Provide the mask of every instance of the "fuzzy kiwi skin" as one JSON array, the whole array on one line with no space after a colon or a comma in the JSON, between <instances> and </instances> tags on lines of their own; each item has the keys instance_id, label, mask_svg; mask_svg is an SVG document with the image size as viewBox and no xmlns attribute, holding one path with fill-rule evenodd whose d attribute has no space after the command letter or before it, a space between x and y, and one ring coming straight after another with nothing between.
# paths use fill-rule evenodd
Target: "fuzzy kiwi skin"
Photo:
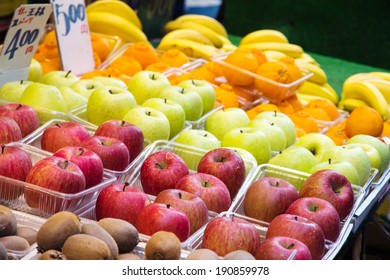
<instances>
[{"instance_id":1,"label":"fuzzy kiwi skin","mask_svg":"<svg viewBox=\"0 0 390 280\"><path fill-rule=\"evenodd\" d=\"M186 260L218 260L220 259L218 255L213 251L209 249L205 248L199 248L201 249L197 249L188 254L188 255L186 258Z\"/></svg>"},{"instance_id":2,"label":"fuzzy kiwi skin","mask_svg":"<svg viewBox=\"0 0 390 280\"><path fill-rule=\"evenodd\" d=\"M126 221L120 219L112 218L104 218L98 221L98 223L101 226L113 237L117 244L119 250L119 254L131 252L136 246L139 242L139 234L137 229L130 223Z\"/></svg>"},{"instance_id":3,"label":"fuzzy kiwi skin","mask_svg":"<svg viewBox=\"0 0 390 280\"><path fill-rule=\"evenodd\" d=\"M80 234L71 235L65 242L62 248L62 252L68 260L107 260L112 259L111 256L110 250L106 243L98 238L91 235L85 234Z\"/></svg>"},{"instance_id":4,"label":"fuzzy kiwi skin","mask_svg":"<svg viewBox=\"0 0 390 280\"><path fill-rule=\"evenodd\" d=\"M112 260L113 259L114 259L118 256L119 252L118 246L116 242L112 236L102 227L98 224L83 224L82 227L81 233L91 235L105 242L110 250Z\"/></svg>"},{"instance_id":5,"label":"fuzzy kiwi skin","mask_svg":"<svg viewBox=\"0 0 390 280\"><path fill-rule=\"evenodd\" d=\"M8 260L8 256L6 247L1 243L0 244L0 260Z\"/></svg>"},{"instance_id":6,"label":"fuzzy kiwi skin","mask_svg":"<svg viewBox=\"0 0 390 280\"><path fill-rule=\"evenodd\" d=\"M0 243L1 243L5 246L7 250L18 251L23 251L27 250L30 246L30 245L27 240L19 236L13 235L9 236L5 236L0 238Z\"/></svg>"},{"instance_id":7,"label":"fuzzy kiwi skin","mask_svg":"<svg viewBox=\"0 0 390 280\"><path fill-rule=\"evenodd\" d=\"M136 254L132 253L122 253L124 254L119 254L116 258L116 260L142 260L142 258Z\"/></svg>"},{"instance_id":8,"label":"fuzzy kiwi skin","mask_svg":"<svg viewBox=\"0 0 390 280\"><path fill-rule=\"evenodd\" d=\"M30 227L24 226L18 226L16 231L16 235L24 238L28 241L30 245L31 245L36 242L36 237L38 230L35 229Z\"/></svg>"},{"instance_id":9,"label":"fuzzy kiwi skin","mask_svg":"<svg viewBox=\"0 0 390 280\"><path fill-rule=\"evenodd\" d=\"M154 233L147 242L145 246L145 259L150 260L179 260L181 255L181 243L178 237L174 233L165 231L159 231Z\"/></svg>"},{"instance_id":10,"label":"fuzzy kiwi skin","mask_svg":"<svg viewBox=\"0 0 390 280\"><path fill-rule=\"evenodd\" d=\"M56 250L48 250L40 255L38 259L41 260L65 260L67 259L65 255L61 252Z\"/></svg>"},{"instance_id":11,"label":"fuzzy kiwi skin","mask_svg":"<svg viewBox=\"0 0 390 280\"><path fill-rule=\"evenodd\" d=\"M82 225L77 215L71 212L66 211L62 211L56 213L51 216L42 224L37 233L36 239L38 247L38 252L44 252L52 249L60 251L63 245L67 238L73 235L81 232Z\"/></svg>"},{"instance_id":12,"label":"fuzzy kiwi skin","mask_svg":"<svg viewBox=\"0 0 390 280\"><path fill-rule=\"evenodd\" d=\"M226 260L255 260L255 257L251 254L248 252L244 250L235 250L225 255L223 259Z\"/></svg>"},{"instance_id":13,"label":"fuzzy kiwi skin","mask_svg":"<svg viewBox=\"0 0 390 280\"><path fill-rule=\"evenodd\" d=\"M17 225L17 221L16 217L10 208L6 207L7 206L0 205L0 237L14 235L16 234Z\"/></svg>"}]
</instances>

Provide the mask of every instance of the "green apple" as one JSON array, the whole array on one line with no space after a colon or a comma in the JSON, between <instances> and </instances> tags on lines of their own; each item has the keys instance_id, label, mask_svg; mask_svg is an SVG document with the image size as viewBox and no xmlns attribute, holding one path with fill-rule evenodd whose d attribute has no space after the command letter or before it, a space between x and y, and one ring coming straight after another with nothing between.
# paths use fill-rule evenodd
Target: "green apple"
<instances>
[{"instance_id":1,"label":"green apple","mask_svg":"<svg viewBox=\"0 0 390 280\"><path fill-rule=\"evenodd\" d=\"M372 146L368 144L360 143L350 143L346 145L356 145L361 147L367 155L371 165L371 168L374 168L378 170L378 172L381 168L382 164L382 160L381 156L377 150Z\"/></svg>"},{"instance_id":2,"label":"green apple","mask_svg":"<svg viewBox=\"0 0 390 280\"><path fill-rule=\"evenodd\" d=\"M38 82L41 80L43 73L42 67L38 60L32 58L29 68L28 76L27 80L34 82Z\"/></svg>"},{"instance_id":3,"label":"green apple","mask_svg":"<svg viewBox=\"0 0 390 280\"><path fill-rule=\"evenodd\" d=\"M171 85L167 77L160 73L152 71L142 70L144 71L140 71L133 75L127 85L128 90L133 94L136 99L138 104L144 103L148 99L154 97L159 97L160 92L167 87Z\"/></svg>"},{"instance_id":4,"label":"green apple","mask_svg":"<svg viewBox=\"0 0 390 280\"><path fill-rule=\"evenodd\" d=\"M303 147L299 146L290 146L284 150L280 153L276 155L269 160L269 164L271 164L288 168L307 173L309 173L313 166L317 164L317 160L313 154L307 149Z\"/></svg>"},{"instance_id":5,"label":"green apple","mask_svg":"<svg viewBox=\"0 0 390 280\"><path fill-rule=\"evenodd\" d=\"M296 129L294 124L290 118L285 114L281 112L271 111L265 111L255 115L257 116L253 119L265 119L269 121L282 128L285 133L286 137L286 146L288 147L294 144L296 140Z\"/></svg>"},{"instance_id":6,"label":"green apple","mask_svg":"<svg viewBox=\"0 0 390 280\"><path fill-rule=\"evenodd\" d=\"M318 162L322 162L322 160L323 156L326 151L335 147L336 145L332 139L326 135L321 133L307 133L302 136L298 139L296 140L295 145L296 146L301 146L309 150L316 157L317 161Z\"/></svg>"},{"instance_id":7,"label":"green apple","mask_svg":"<svg viewBox=\"0 0 390 280\"><path fill-rule=\"evenodd\" d=\"M209 112L215 107L216 97L216 93L213 86L208 82L205 80L183 80L183 81L176 85L183 88L187 88L195 90L201 96L203 104L203 111L202 115L203 115Z\"/></svg>"},{"instance_id":8,"label":"green apple","mask_svg":"<svg viewBox=\"0 0 390 280\"><path fill-rule=\"evenodd\" d=\"M205 130L210 132L216 136L220 140L222 140L225 134L230 130L234 128L238 128L245 127L249 124L250 120L248 116L244 110L240 108L233 107L219 110L213 112L206 118L205 123Z\"/></svg>"},{"instance_id":9,"label":"green apple","mask_svg":"<svg viewBox=\"0 0 390 280\"><path fill-rule=\"evenodd\" d=\"M327 161L331 160L332 162L337 161L341 161L346 160L350 162L356 169L359 175L360 179L359 186L364 186L370 176L371 172L371 164L369 158L365 152L360 146L356 145L348 144L340 146L336 146L332 149L326 151L323 156L322 161Z\"/></svg>"},{"instance_id":10,"label":"green apple","mask_svg":"<svg viewBox=\"0 0 390 280\"><path fill-rule=\"evenodd\" d=\"M203 110L203 106L202 99L198 93L192 89L187 88L183 88L176 86L168 86L160 92L159 97L165 99L169 99L178 103L182 106L185 112L186 120L191 121L195 121L199 119L202 115Z\"/></svg>"},{"instance_id":11,"label":"green apple","mask_svg":"<svg viewBox=\"0 0 390 280\"><path fill-rule=\"evenodd\" d=\"M87 104L88 99L83 96L77 93L73 88L69 87L62 87L58 88L64 99L67 106L67 110L69 111L86 104Z\"/></svg>"},{"instance_id":12,"label":"green apple","mask_svg":"<svg viewBox=\"0 0 390 280\"><path fill-rule=\"evenodd\" d=\"M142 106L146 107L150 107L158 110L164 114L168 118L170 125L170 132L169 139L175 136L184 129L185 125L185 114L184 110L181 105L174 101L168 99L164 99L156 97L155 98L151 98L145 101Z\"/></svg>"},{"instance_id":13,"label":"green apple","mask_svg":"<svg viewBox=\"0 0 390 280\"><path fill-rule=\"evenodd\" d=\"M248 127L254 127L260 129L265 135L269 140L272 152L273 151L281 151L285 149L286 147L286 136L284 132L280 127L269 121L265 119L254 119L249 122Z\"/></svg>"},{"instance_id":14,"label":"green apple","mask_svg":"<svg viewBox=\"0 0 390 280\"><path fill-rule=\"evenodd\" d=\"M1 86L0 87L0 99L9 101L17 103L19 103L22 95L27 86L31 85L34 82L30 81L26 81L20 80L22 81L10 81L5 83Z\"/></svg>"},{"instance_id":15,"label":"green apple","mask_svg":"<svg viewBox=\"0 0 390 280\"><path fill-rule=\"evenodd\" d=\"M382 161L381 168L380 168L378 173L381 175L388 168L390 159L390 151L389 146L377 138L369 135L359 134L353 136L346 141L347 144L359 143L368 144L374 147L379 153L381 157Z\"/></svg>"},{"instance_id":16,"label":"green apple","mask_svg":"<svg viewBox=\"0 0 390 280\"><path fill-rule=\"evenodd\" d=\"M56 70L45 73L40 80L41 83L58 87L69 86L70 86L74 83L80 79L79 77L69 71L59 70Z\"/></svg>"},{"instance_id":17,"label":"green apple","mask_svg":"<svg viewBox=\"0 0 390 280\"><path fill-rule=\"evenodd\" d=\"M244 161L246 170L246 176L248 175L250 171L257 167L257 161L253 154L246 150L242 148L236 147L225 147L233 150L237 152L241 157Z\"/></svg>"},{"instance_id":18,"label":"green apple","mask_svg":"<svg viewBox=\"0 0 390 280\"><path fill-rule=\"evenodd\" d=\"M71 88L75 91L80 95L81 95L87 99L89 98L91 94L94 90L103 86L105 85L103 83L93 79L79 79L81 80L77 81L71 85Z\"/></svg>"},{"instance_id":19,"label":"green apple","mask_svg":"<svg viewBox=\"0 0 390 280\"><path fill-rule=\"evenodd\" d=\"M199 162L202 156L208 151L221 147L221 142L211 133L201 129L189 129L181 131L174 141L175 142L186 146L183 147L179 146L174 147L174 152L180 156L186 163L189 169L196 170ZM187 146L187 148L184 147Z\"/></svg>"},{"instance_id":20,"label":"green apple","mask_svg":"<svg viewBox=\"0 0 390 280\"><path fill-rule=\"evenodd\" d=\"M137 106L129 110L122 119L139 127L143 131L145 141L149 144L157 140L168 140L170 133L170 126L168 118L164 114L158 110L150 107Z\"/></svg>"},{"instance_id":21,"label":"green apple","mask_svg":"<svg viewBox=\"0 0 390 280\"><path fill-rule=\"evenodd\" d=\"M92 79L92 80L97 81L101 83L106 86L112 86L119 87L125 89L127 89L127 87L126 83L118 78L105 76L94 76Z\"/></svg>"},{"instance_id":22,"label":"green apple","mask_svg":"<svg viewBox=\"0 0 390 280\"><path fill-rule=\"evenodd\" d=\"M54 111L62 112L67 113L67 106L65 101L61 93L57 87L50 85L45 84L38 82L34 82L26 87L20 99L20 103L34 107L36 107Z\"/></svg>"},{"instance_id":23,"label":"green apple","mask_svg":"<svg viewBox=\"0 0 390 280\"><path fill-rule=\"evenodd\" d=\"M94 90L91 94L88 100L86 110L87 120L95 125L99 125L108 120L121 120L128 111L133 108L137 106L134 96L127 90L119 87L111 86L104 86Z\"/></svg>"},{"instance_id":24,"label":"green apple","mask_svg":"<svg viewBox=\"0 0 390 280\"><path fill-rule=\"evenodd\" d=\"M334 161L328 160L330 161L326 161L318 163L312 167L309 173L313 173L319 170L328 169L334 170L339 172L345 176L351 184L358 185L360 184L360 177L356 169L350 162L345 160L341 161Z\"/></svg>"},{"instance_id":25,"label":"green apple","mask_svg":"<svg viewBox=\"0 0 390 280\"><path fill-rule=\"evenodd\" d=\"M271 156L271 149L270 142L261 130L257 128L247 127L242 127L240 128L233 128L228 131L223 137L222 142L222 147L236 147L244 149L251 153L255 158L258 165L266 163L270 160Z\"/></svg>"}]
</instances>

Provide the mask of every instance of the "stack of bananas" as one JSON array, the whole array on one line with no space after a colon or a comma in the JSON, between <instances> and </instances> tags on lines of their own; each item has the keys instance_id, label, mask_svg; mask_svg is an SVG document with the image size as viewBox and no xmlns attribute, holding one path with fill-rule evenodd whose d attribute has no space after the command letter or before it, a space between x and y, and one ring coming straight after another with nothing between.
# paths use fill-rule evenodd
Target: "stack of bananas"
<instances>
[{"instance_id":1,"label":"stack of bananas","mask_svg":"<svg viewBox=\"0 0 390 280\"><path fill-rule=\"evenodd\" d=\"M143 41L148 41L147 37L142 30L142 24L136 12L128 5L125 2L116 0L98 0L87 5L86 10L90 31L120 37L124 43Z\"/></svg>"},{"instance_id":2,"label":"stack of bananas","mask_svg":"<svg viewBox=\"0 0 390 280\"><path fill-rule=\"evenodd\" d=\"M270 29L260 29L247 34L240 40L240 47L247 48L256 48L262 50L266 56L268 60L274 60L276 61L285 56L289 56L294 58L297 65L307 73L313 73L305 82L303 82L298 91L298 97L303 103L308 102L313 99L322 98L328 99L337 105L338 100L338 95L328 82L326 73L315 60L314 58L305 52L301 46L290 43L285 34L278 30Z\"/></svg>"},{"instance_id":3,"label":"stack of bananas","mask_svg":"<svg viewBox=\"0 0 390 280\"><path fill-rule=\"evenodd\" d=\"M343 84L343 89L341 95L341 99L338 105L340 109L352 112L356 107L363 106L369 106L377 110L385 121L389 118L390 100L390 73L382 72L370 72L368 73L359 73L352 75L345 80Z\"/></svg>"},{"instance_id":4,"label":"stack of bananas","mask_svg":"<svg viewBox=\"0 0 390 280\"><path fill-rule=\"evenodd\" d=\"M177 48L182 51L187 55L194 58L202 58L206 60L211 60L213 55L232 50L236 48L228 38L227 32L224 26L220 22L213 18L205 15L191 14L186 14L176 18L176 19L169 21L164 27L165 34L156 48L165 51L171 48Z\"/></svg>"}]
</instances>

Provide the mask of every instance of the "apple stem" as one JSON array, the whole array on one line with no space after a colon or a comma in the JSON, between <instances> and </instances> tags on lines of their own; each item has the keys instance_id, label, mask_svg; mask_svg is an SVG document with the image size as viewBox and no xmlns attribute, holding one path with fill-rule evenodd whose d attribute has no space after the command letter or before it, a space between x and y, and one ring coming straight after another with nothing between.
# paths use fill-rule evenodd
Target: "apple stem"
<instances>
[{"instance_id":1,"label":"apple stem","mask_svg":"<svg viewBox=\"0 0 390 280\"><path fill-rule=\"evenodd\" d=\"M287 249L291 249L294 248L295 244L294 243L290 243L289 245L288 243Z\"/></svg>"},{"instance_id":2,"label":"apple stem","mask_svg":"<svg viewBox=\"0 0 390 280\"><path fill-rule=\"evenodd\" d=\"M147 110L146 115L150 116L152 114L150 113L152 112L148 111Z\"/></svg>"},{"instance_id":3,"label":"apple stem","mask_svg":"<svg viewBox=\"0 0 390 280\"><path fill-rule=\"evenodd\" d=\"M71 70L70 70L66 73L65 77L69 77L68 76L71 72Z\"/></svg>"},{"instance_id":4,"label":"apple stem","mask_svg":"<svg viewBox=\"0 0 390 280\"><path fill-rule=\"evenodd\" d=\"M109 90L108 90L110 94L114 94L113 93L111 89Z\"/></svg>"},{"instance_id":5,"label":"apple stem","mask_svg":"<svg viewBox=\"0 0 390 280\"><path fill-rule=\"evenodd\" d=\"M179 199L182 199L182 193L180 191L178 194Z\"/></svg>"},{"instance_id":6,"label":"apple stem","mask_svg":"<svg viewBox=\"0 0 390 280\"><path fill-rule=\"evenodd\" d=\"M275 186L275 187L279 187L280 185L279 181L276 181Z\"/></svg>"},{"instance_id":7,"label":"apple stem","mask_svg":"<svg viewBox=\"0 0 390 280\"><path fill-rule=\"evenodd\" d=\"M195 85L196 85L195 81L193 80L191 80L192 84Z\"/></svg>"},{"instance_id":8,"label":"apple stem","mask_svg":"<svg viewBox=\"0 0 390 280\"><path fill-rule=\"evenodd\" d=\"M315 212L319 209L318 208L317 206L313 206L312 211Z\"/></svg>"},{"instance_id":9,"label":"apple stem","mask_svg":"<svg viewBox=\"0 0 390 280\"><path fill-rule=\"evenodd\" d=\"M295 221L298 221L298 217L296 216L294 216Z\"/></svg>"},{"instance_id":10,"label":"apple stem","mask_svg":"<svg viewBox=\"0 0 390 280\"><path fill-rule=\"evenodd\" d=\"M166 204L166 207L169 209L171 205L170 204Z\"/></svg>"},{"instance_id":11,"label":"apple stem","mask_svg":"<svg viewBox=\"0 0 390 280\"><path fill-rule=\"evenodd\" d=\"M120 126L124 126L126 123L126 121L122 120L120 124Z\"/></svg>"},{"instance_id":12,"label":"apple stem","mask_svg":"<svg viewBox=\"0 0 390 280\"><path fill-rule=\"evenodd\" d=\"M329 158L328 161L329 164L331 164L331 158Z\"/></svg>"},{"instance_id":13,"label":"apple stem","mask_svg":"<svg viewBox=\"0 0 390 280\"><path fill-rule=\"evenodd\" d=\"M240 133L243 133L243 131L244 130L240 129Z\"/></svg>"},{"instance_id":14,"label":"apple stem","mask_svg":"<svg viewBox=\"0 0 390 280\"><path fill-rule=\"evenodd\" d=\"M276 118L277 114L277 111L274 111L274 115Z\"/></svg>"},{"instance_id":15,"label":"apple stem","mask_svg":"<svg viewBox=\"0 0 390 280\"><path fill-rule=\"evenodd\" d=\"M274 122L271 122L270 125L273 126L274 126Z\"/></svg>"},{"instance_id":16,"label":"apple stem","mask_svg":"<svg viewBox=\"0 0 390 280\"><path fill-rule=\"evenodd\" d=\"M1 144L1 152L3 155L6 145L5 144Z\"/></svg>"},{"instance_id":17,"label":"apple stem","mask_svg":"<svg viewBox=\"0 0 390 280\"><path fill-rule=\"evenodd\" d=\"M167 103L167 99L165 97L164 99L164 103Z\"/></svg>"},{"instance_id":18,"label":"apple stem","mask_svg":"<svg viewBox=\"0 0 390 280\"><path fill-rule=\"evenodd\" d=\"M108 74L107 78L108 76L110 79L111 75L112 74Z\"/></svg>"},{"instance_id":19,"label":"apple stem","mask_svg":"<svg viewBox=\"0 0 390 280\"><path fill-rule=\"evenodd\" d=\"M16 110L20 110L18 109L22 108L23 105L21 104L20 103L16 109Z\"/></svg>"},{"instance_id":20,"label":"apple stem","mask_svg":"<svg viewBox=\"0 0 390 280\"><path fill-rule=\"evenodd\" d=\"M20 84L23 84L24 81L22 80L21 79Z\"/></svg>"},{"instance_id":21,"label":"apple stem","mask_svg":"<svg viewBox=\"0 0 390 280\"><path fill-rule=\"evenodd\" d=\"M66 169L67 168L69 164L69 160L65 160L61 162L59 166L61 167L59 168Z\"/></svg>"},{"instance_id":22,"label":"apple stem","mask_svg":"<svg viewBox=\"0 0 390 280\"><path fill-rule=\"evenodd\" d=\"M184 93L184 88L182 88L181 91L181 93Z\"/></svg>"},{"instance_id":23,"label":"apple stem","mask_svg":"<svg viewBox=\"0 0 390 280\"><path fill-rule=\"evenodd\" d=\"M80 157L84 152L86 150L82 147L80 147L79 149L79 153Z\"/></svg>"},{"instance_id":24,"label":"apple stem","mask_svg":"<svg viewBox=\"0 0 390 280\"><path fill-rule=\"evenodd\" d=\"M125 182L122 190L125 191L125 188L130 185L128 182Z\"/></svg>"},{"instance_id":25,"label":"apple stem","mask_svg":"<svg viewBox=\"0 0 390 280\"><path fill-rule=\"evenodd\" d=\"M60 128L61 128L61 125L58 123L55 124L55 125Z\"/></svg>"}]
</instances>

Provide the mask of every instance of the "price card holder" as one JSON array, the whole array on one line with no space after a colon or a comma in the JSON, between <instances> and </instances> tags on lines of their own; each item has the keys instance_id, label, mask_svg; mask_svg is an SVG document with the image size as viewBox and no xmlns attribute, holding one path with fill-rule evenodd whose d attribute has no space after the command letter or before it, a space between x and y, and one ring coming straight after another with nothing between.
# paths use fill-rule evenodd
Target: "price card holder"
<instances>
[{"instance_id":1,"label":"price card holder","mask_svg":"<svg viewBox=\"0 0 390 280\"><path fill-rule=\"evenodd\" d=\"M28 4L20 6L16 9L4 41L0 56L0 85L12 80L26 80L28 76L29 66L39 44L39 41L45 29L46 24L52 12L52 6L49 4Z\"/></svg>"},{"instance_id":2,"label":"price card holder","mask_svg":"<svg viewBox=\"0 0 390 280\"><path fill-rule=\"evenodd\" d=\"M90 32L87 20L85 8L85 4L83 0L51 0L55 22L56 34L58 43L61 62L63 70L70 71L74 74L79 75L94 70L95 65L90 37Z\"/></svg>"}]
</instances>

